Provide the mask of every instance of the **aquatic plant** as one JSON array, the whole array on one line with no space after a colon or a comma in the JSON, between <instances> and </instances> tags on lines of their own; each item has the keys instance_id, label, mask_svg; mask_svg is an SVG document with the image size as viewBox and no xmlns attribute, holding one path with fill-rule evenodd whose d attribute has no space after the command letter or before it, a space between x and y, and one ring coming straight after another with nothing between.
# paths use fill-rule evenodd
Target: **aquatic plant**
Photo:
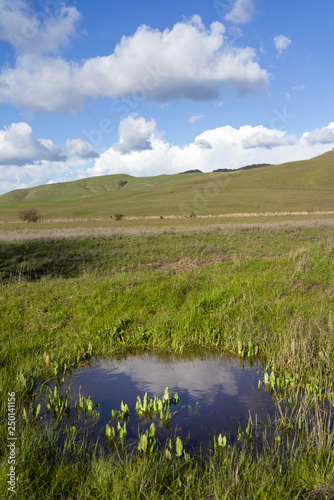
<instances>
[{"instance_id":1,"label":"aquatic plant","mask_svg":"<svg viewBox=\"0 0 334 500\"><path fill-rule=\"evenodd\" d=\"M121 401L121 409L118 415L118 417L121 421L126 420L129 416L129 410L128 405L123 403L123 401Z\"/></svg>"},{"instance_id":2,"label":"aquatic plant","mask_svg":"<svg viewBox=\"0 0 334 500\"><path fill-rule=\"evenodd\" d=\"M179 436L178 438L177 436L175 445L176 447L176 455L177 457L181 457L182 456L183 446L182 442Z\"/></svg>"},{"instance_id":3,"label":"aquatic plant","mask_svg":"<svg viewBox=\"0 0 334 500\"><path fill-rule=\"evenodd\" d=\"M88 414L90 418L95 417L99 417L100 415L98 412L93 409L94 405L91 396L87 398L83 397L85 396L80 396L79 399L79 404L80 410L84 413L85 417ZM99 407L99 404L96 404L96 407Z\"/></svg>"},{"instance_id":4,"label":"aquatic plant","mask_svg":"<svg viewBox=\"0 0 334 500\"><path fill-rule=\"evenodd\" d=\"M224 449L226 448L227 443L227 439L225 435L223 437L221 433L218 435L218 439L215 435L214 438L214 451L216 452L220 452Z\"/></svg>"},{"instance_id":5,"label":"aquatic plant","mask_svg":"<svg viewBox=\"0 0 334 500\"><path fill-rule=\"evenodd\" d=\"M139 436L138 447L138 451L144 454L148 454L153 455L157 449L156 428L154 423L152 423L149 430L143 431L141 435Z\"/></svg>"},{"instance_id":6,"label":"aquatic plant","mask_svg":"<svg viewBox=\"0 0 334 500\"><path fill-rule=\"evenodd\" d=\"M47 411L52 411L56 420L58 421L62 419L63 414L69 412L69 391L67 390L64 396L59 394L57 385L55 385L53 393L50 388L47 388L46 392L48 400L47 407Z\"/></svg>"},{"instance_id":7,"label":"aquatic plant","mask_svg":"<svg viewBox=\"0 0 334 500\"><path fill-rule=\"evenodd\" d=\"M124 443L125 438L126 440L127 433L126 426L126 422L124 422L123 427L122 427L120 422L118 421L117 425L117 429L118 437L121 443L123 450Z\"/></svg>"},{"instance_id":8,"label":"aquatic plant","mask_svg":"<svg viewBox=\"0 0 334 500\"><path fill-rule=\"evenodd\" d=\"M116 438L115 437L115 431L114 427L110 427L109 424L106 424L106 434L107 438L112 439Z\"/></svg>"},{"instance_id":9,"label":"aquatic plant","mask_svg":"<svg viewBox=\"0 0 334 500\"><path fill-rule=\"evenodd\" d=\"M179 399L178 394L173 395L173 392L166 387L164 394L161 399L154 394L154 398L148 397L147 393L144 394L143 400L141 400L140 396L137 396L136 409L139 419L143 416L145 417L145 421L147 422L148 417L152 418L156 418L158 413L160 420L163 424L165 421L167 425L170 426L171 418L170 405L178 405Z\"/></svg>"},{"instance_id":10,"label":"aquatic plant","mask_svg":"<svg viewBox=\"0 0 334 500\"><path fill-rule=\"evenodd\" d=\"M32 425L37 424L35 423L39 420L39 416L41 408L41 404L39 403L36 408L33 402L31 402L30 407L30 413L29 417L28 415L25 408L23 406L22 413L22 418L23 422L27 425L30 423Z\"/></svg>"}]
</instances>

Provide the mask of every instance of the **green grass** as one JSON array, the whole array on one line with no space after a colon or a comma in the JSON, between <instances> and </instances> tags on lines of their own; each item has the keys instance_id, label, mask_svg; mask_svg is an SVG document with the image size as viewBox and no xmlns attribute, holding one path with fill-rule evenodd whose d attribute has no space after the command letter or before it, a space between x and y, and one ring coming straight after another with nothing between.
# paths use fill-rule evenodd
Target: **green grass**
<instances>
[{"instance_id":1,"label":"green grass","mask_svg":"<svg viewBox=\"0 0 334 500\"><path fill-rule=\"evenodd\" d=\"M52 238L0 243L2 281L0 301L1 329L0 338L1 394L15 391L17 403L17 432L18 498L116 498L273 499L333 498L334 457L332 424L329 419L333 408L334 356L333 304L334 298L334 235L332 226L288 227L273 226L265 228L251 227L237 230L215 229L183 233L115 235L111 238L72 239ZM174 457L169 462L162 451L153 456L141 457L135 453L117 452L108 454L97 446L95 451L83 439L74 441L69 438L60 447L56 436L60 431L52 427L41 430L38 424L26 427L20 420L24 402L28 402L41 382L62 374L68 366L82 362L86 353L92 351L92 355L122 355L130 351L184 352L197 346L237 355L242 359L257 357L276 377L272 395L278 400L290 396L292 404L290 414L281 415L278 407L276 419L261 437L261 447L254 447L245 438L220 453L208 452L190 459ZM0 432L1 459L0 474L3 495L7 471L7 428L3 426ZM6 404L1 406L1 421L6 422ZM292 378L296 388L290 389L287 372ZM43 353L49 356L50 363L45 363Z\"/></svg>"},{"instance_id":2,"label":"green grass","mask_svg":"<svg viewBox=\"0 0 334 500\"><path fill-rule=\"evenodd\" d=\"M17 213L21 208L34 207L41 213L42 218L98 218L109 219L113 214L122 213L127 217L166 216L173 215L186 216L193 212L199 215L212 215L238 213L309 211L333 211L334 171L334 151L330 151L315 158L308 160L227 173L198 173L182 175L165 175L138 178L120 174L90 178L74 181L18 190L0 196L1 221L14 221L18 218Z\"/></svg>"}]
</instances>

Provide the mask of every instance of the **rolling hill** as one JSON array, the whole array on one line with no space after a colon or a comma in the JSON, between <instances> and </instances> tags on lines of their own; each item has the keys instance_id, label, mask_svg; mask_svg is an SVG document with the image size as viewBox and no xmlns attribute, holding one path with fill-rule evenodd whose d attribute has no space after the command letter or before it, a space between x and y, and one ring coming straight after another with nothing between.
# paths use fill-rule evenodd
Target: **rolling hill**
<instances>
[{"instance_id":1,"label":"rolling hill","mask_svg":"<svg viewBox=\"0 0 334 500\"><path fill-rule=\"evenodd\" d=\"M124 174L109 175L40 186L26 189L15 190L0 196L0 220L17 220L17 211L23 208L33 207L39 210L43 218L108 217L116 213L121 213L127 216L150 216L185 215L192 211L199 215L235 213L318 210L334 210L334 149L313 159L227 172L196 173L152 176L154 177L135 177Z\"/></svg>"}]
</instances>

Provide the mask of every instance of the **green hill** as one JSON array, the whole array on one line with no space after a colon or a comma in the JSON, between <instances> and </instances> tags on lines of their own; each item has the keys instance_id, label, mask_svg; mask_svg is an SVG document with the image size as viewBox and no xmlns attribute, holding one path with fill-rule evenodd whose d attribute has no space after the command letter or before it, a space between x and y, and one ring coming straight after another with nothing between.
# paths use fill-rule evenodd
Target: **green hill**
<instances>
[{"instance_id":1,"label":"green hill","mask_svg":"<svg viewBox=\"0 0 334 500\"><path fill-rule=\"evenodd\" d=\"M47 185L26 189L15 190L0 196L0 220L17 220L17 211L24 208L33 207L39 210L43 218L100 217L104 218L119 212L129 216L187 215L191 210L200 215L246 212L265 212L315 210L334 210L334 149L313 159L249 169L242 169L231 172L191 173L184 175L162 175L150 177L134 177L124 174L109 175Z\"/></svg>"}]
</instances>

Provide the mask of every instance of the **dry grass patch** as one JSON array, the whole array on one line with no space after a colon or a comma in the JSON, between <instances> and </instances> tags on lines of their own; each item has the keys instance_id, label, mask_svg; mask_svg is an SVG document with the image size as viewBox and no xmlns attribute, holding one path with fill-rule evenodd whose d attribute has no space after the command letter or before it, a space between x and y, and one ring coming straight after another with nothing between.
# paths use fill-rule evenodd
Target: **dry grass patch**
<instances>
[{"instance_id":1,"label":"dry grass patch","mask_svg":"<svg viewBox=\"0 0 334 500\"><path fill-rule=\"evenodd\" d=\"M284 221L276 222L238 223L221 224L213 223L209 225L186 225L174 226L166 225L158 227L156 226L141 226L116 228L112 227L78 228L79 227L67 228L43 229L27 229L23 230L19 229L8 231L4 230L0 231L0 241L13 242L41 239L52 241L81 238L87 239L104 238L115 238L125 236L156 235L163 234L170 234L183 232L188 233L195 233L236 230L247 231L272 231L283 232L290 228L306 228L329 227L334 226L334 219L316 219L314 220ZM328 251L333 253L334 244L332 241L328 243Z\"/></svg>"}]
</instances>

